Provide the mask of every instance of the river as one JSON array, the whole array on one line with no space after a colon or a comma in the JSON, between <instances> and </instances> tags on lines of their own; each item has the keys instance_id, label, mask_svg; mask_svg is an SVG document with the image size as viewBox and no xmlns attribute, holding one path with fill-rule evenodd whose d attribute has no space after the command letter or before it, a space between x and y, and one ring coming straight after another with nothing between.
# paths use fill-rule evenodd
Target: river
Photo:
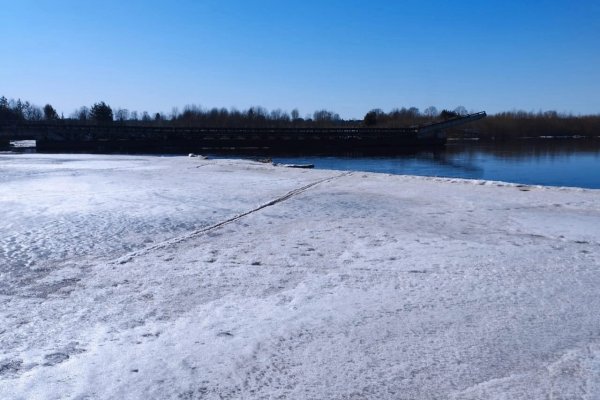
<instances>
[{"instance_id":1,"label":"river","mask_svg":"<svg viewBox=\"0 0 600 400\"><path fill-rule=\"evenodd\" d=\"M600 189L600 140L534 139L524 140L506 143L450 142L443 151L426 151L395 156L311 156L273 157L273 162L299 164L314 164L315 168L416 175L504 181L532 185L565 186Z\"/></svg>"},{"instance_id":2,"label":"river","mask_svg":"<svg viewBox=\"0 0 600 400\"><path fill-rule=\"evenodd\" d=\"M274 162L286 164L312 164L318 169L326 169L444 177L487 180L501 181L533 185L564 186L600 189L600 140L596 139L524 139L508 142L450 141L444 150L423 151L391 156L354 155L350 156L287 156L273 157ZM35 151L29 147L33 143L23 142L21 151ZM236 156L213 156L219 158L231 158Z\"/></svg>"}]
</instances>

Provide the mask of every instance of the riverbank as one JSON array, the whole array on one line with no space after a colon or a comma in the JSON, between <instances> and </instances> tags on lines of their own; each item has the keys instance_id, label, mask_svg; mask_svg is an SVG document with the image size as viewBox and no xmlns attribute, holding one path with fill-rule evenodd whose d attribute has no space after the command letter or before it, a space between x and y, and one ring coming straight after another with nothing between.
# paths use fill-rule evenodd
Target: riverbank
<instances>
[{"instance_id":1,"label":"riverbank","mask_svg":"<svg viewBox=\"0 0 600 400\"><path fill-rule=\"evenodd\" d=\"M0 156L0 205L3 209L0 302L0 397L5 398L300 398L503 398L591 397L600 395L600 298L600 191L502 184L494 182L322 170L298 170L239 160L202 160L198 158L26 154Z\"/></svg>"},{"instance_id":2,"label":"riverbank","mask_svg":"<svg viewBox=\"0 0 600 400\"><path fill-rule=\"evenodd\" d=\"M515 182L528 185L561 186L581 187L591 189L600 189L600 174L587 173L589 171L600 170L600 141L581 139L524 139L507 142L450 141L445 148L436 150L416 150L393 154L346 154L311 156L293 154L265 155L212 155L218 158L243 158L263 159L271 157L275 163L289 164L312 164L317 169L325 169L442 177ZM35 143L14 143L22 147L14 148L15 152L35 152Z\"/></svg>"}]
</instances>

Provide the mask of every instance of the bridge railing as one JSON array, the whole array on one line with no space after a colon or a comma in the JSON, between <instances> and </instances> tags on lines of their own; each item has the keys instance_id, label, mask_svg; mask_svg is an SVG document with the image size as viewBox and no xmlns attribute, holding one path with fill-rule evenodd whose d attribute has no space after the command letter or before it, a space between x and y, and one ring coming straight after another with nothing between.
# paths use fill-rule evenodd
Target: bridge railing
<instances>
[{"instance_id":1,"label":"bridge railing","mask_svg":"<svg viewBox=\"0 0 600 400\"><path fill-rule=\"evenodd\" d=\"M426 132L434 130L441 130L456 126L462 125L473 121L485 118L488 114L484 111L480 112L457 117L447 120L439 122L435 122L428 124L420 126L419 129L420 132Z\"/></svg>"},{"instance_id":2,"label":"bridge railing","mask_svg":"<svg viewBox=\"0 0 600 400\"><path fill-rule=\"evenodd\" d=\"M410 135L441 130L483 118L487 115L484 111L443 121L407 128L374 128L352 127L326 128L315 128L241 127L224 128L214 127L147 126L129 125L116 123L108 124L75 124L59 121L55 123L39 122L33 122L17 123L0 125L0 139L51 139L60 140L59 136L68 140L76 140L78 136L82 139L89 137L112 139L151 139L157 135L162 135L166 137L176 137L192 135L210 135L214 136L249 135L264 137L272 135L316 135L342 137L348 136Z\"/></svg>"}]
</instances>

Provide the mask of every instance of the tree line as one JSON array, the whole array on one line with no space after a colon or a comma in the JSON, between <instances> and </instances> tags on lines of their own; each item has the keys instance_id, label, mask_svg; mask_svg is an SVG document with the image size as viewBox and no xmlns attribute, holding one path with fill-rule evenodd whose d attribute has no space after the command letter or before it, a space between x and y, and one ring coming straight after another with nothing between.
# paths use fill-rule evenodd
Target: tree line
<instances>
[{"instance_id":1,"label":"tree line","mask_svg":"<svg viewBox=\"0 0 600 400\"><path fill-rule=\"evenodd\" d=\"M27 101L8 99L2 95L0 99L0 123L13 123L21 121L41 121L66 124L116 124L150 126L209 127L357 127L397 128L415 126L448 119L470 113L462 105L452 110L446 109L439 110L432 106L422 111L415 107L395 108L388 112L378 109L369 110L362 119L342 119L337 113L327 110L318 110L311 114L302 117L297 109L288 112L280 109L268 110L263 107L251 107L245 110L218 108L205 108L194 105L188 105L181 111L174 107L169 114L131 111L121 108L114 109L101 100L89 107L84 106L79 108L66 117L59 114L53 106L48 104L42 107L34 105ZM538 112L511 111L498 113L456 129L448 130L449 137L475 137L498 140L522 137L564 136L580 136L591 137L600 136L600 114L579 116L552 111Z\"/></svg>"},{"instance_id":2,"label":"tree line","mask_svg":"<svg viewBox=\"0 0 600 400\"><path fill-rule=\"evenodd\" d=\"M568 137L577 136L595 138L600 137L600 114L575 116L571 114L563 114L553 111L526 112L522 111L511 111L498 113L481 120L475 121L467 126L466 130L451 133L456 137L470 136L496 140L508 140L516 138L557 137Z\"/></svg>"},{"instance_id":3,"label":"tree line","mask_svg":"<svg viewBox=\"0 0 600 400\"><path fill-rule=\"evenodd\" d=\"M269 126L281 127L302 126L334 126L356 124L355 120L343 120L337 113L327 110L319 110L302 118L296 108L290 112L277 109L270 111L263 107L251 107L245 110L218 108L207 109L196 105L188 105L181 111L174 107L170 114L141 112L120 108L114 109L102 101L94 104L90 107L83 106L75 110L67 117L58 114L52 105L47 104L43 107L33 105L27 101L8 99L2 95L0 99L0 123L27 121L35 122L40 121L52 121L64 123L112 124L168 126L239 127L248 126L252 127Z\"/></svg>"}]
</instances>

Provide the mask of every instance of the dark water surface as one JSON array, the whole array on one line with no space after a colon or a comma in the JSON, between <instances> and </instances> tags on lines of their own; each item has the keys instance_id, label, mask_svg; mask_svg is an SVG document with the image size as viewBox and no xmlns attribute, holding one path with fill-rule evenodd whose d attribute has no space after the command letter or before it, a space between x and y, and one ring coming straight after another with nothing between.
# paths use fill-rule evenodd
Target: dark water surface
<instances>
[{"instance_id":1,"label":"dark water surface","mask_svg":"<svg viewBox=\"0 0 600 400\"><path fill-rule=\"evenodd\" d=\"M315 168L326 169L447 177L503 181L533 185L566 186L600 189L600 139L555 139L523 139L506 143L498 142L449 142L445 149L433 151L423 151L406 154L390 156L357 155L349 156L272 156L274 162L289 164L314 164ZM24 152L35 151L31 143L20 142L12 149ZM231 154L215 156L219 158L245 157Z\"/></svg>"},{"instance_id":2,"label":"dark water surface","mask_svg":"<svg viewBox=\"0 0 600 400\"><path fill-rule=\"evenodd\" d=\"M600 140L586 139L573 140L561 139L529 139L507 144L498 143L450 142L444 150L434 152L428 151L396 156L311 156L273 157L273 161L281 163L314 164L315 168L417 175L492 180L535 185L566 186L600 189Z\"/></svg>"}]
</instances>

